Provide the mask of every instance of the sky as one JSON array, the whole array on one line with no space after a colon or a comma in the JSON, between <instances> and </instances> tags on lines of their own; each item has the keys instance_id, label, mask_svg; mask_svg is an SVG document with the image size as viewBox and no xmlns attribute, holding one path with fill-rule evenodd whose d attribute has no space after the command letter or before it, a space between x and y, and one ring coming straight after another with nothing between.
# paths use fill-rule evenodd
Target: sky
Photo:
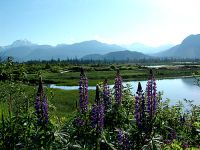
<instances>
[{"instance_id":1,"label":"sky","mask_svg":"<svg viewBox=\"0 0 200 150\"><path fill-rule=\"evenodd\" d=\"M158 46L166 44L179 44L187 36L191 34L200 34L200 0L0 0L0 46L10 45L13 41L26 39L34 43L54 45L61 44L70 44L83 41L92 40L97 40L105 43L114 44L121 44L142 43L151 46Z\"/></svg>"}]
</instances>

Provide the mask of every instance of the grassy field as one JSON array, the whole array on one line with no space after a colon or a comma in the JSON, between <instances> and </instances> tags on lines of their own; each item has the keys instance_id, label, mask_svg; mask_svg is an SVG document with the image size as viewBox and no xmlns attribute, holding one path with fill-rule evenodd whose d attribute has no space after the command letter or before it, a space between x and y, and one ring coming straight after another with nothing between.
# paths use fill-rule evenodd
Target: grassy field
<instances>
[{"instance_id":1,"label":"grassy field","mask_svg":"<svg viewBox=\"0 0 200 150\"><path fill-rule=\"evenodd\" d=\"M185 76L191 76L194 74L199 75L200 73L200 67L192 66L183 66L179 67L174 66L170 67L166 67L154 69L155 76L159 79L165 78L169 78ZM78 85L80 74L79 72L73 72L69 71L71 72L58 73L46 72L42 73L43 79L43 81L47 84L69 85ZM139 80L146 80L148 76L149 70L149 69L150 68L133 66L129 71L129 69L124 67L120 72L121 75L124 81ZM104 81L104 79L108 79L109 84L113 84L116 72L115 70L102 71L90 70L91 71L86 71L86 74L89 80L89 85L95 85L100 82ZM37 76L36 74L29 74L28 77L30 81L32 80L36 80Z\"/></svg>"},{"instance_id":2,"label":"grassy field","mask_svg":"<svg viewBox=\"0 0 200 150\"><path fill-rule=\"evenodd\" d=\"M45 88L45 92L47 96L49 104L50 115L58 116L63 117L71 116L76 110L76 100L78 103L79 99L79 91L77 90L72 90L66 91L68 90L55 89ZM29 100L29 105L34 107L34 101L36 96L37 88L38 87L33 86L21 85L20 89L24 92L20 95L23 95L21 96L16 97L17 94L19 94L18 92L14 93L13 92L11 96L13 99L17 99L19 101L13 101L13 109L19 105L27 100L26 98L30 99ZM8 115L8 106L9 98L7 90L1 89L5 96L0 103L0 118L2 117L2 113L4 113L4 115ZM89 100L92 104L94 101L95 95L95 91L91 90L89 92ZM23 96L24 94L24 98Z\"/></svg>"},{"instance_id":3,"label":"grassy field","mask_svg":"<svg viewBox=\"0 0 200 150\"><path fill-rule=\"evenodd\" d=\"M116 68L118 68L123 79L123 81L140 80L147 80L149 72L149 68L142 66L134 64L114 64L110 65L108 64L94 65L90 64L86 65L62 65L56 64L52 65L38 64L29 65L15 64L9 69L5 64L4 72L8 73L1 77L7 78L11 75L15 77L22 76L23 74L22 70L24 69L26 73L27 80L29 84L27 86L27 82L23 83L25 93L24 95L29 95L31 103L32 105L34 101L33 97L35 97L37 91L36 86L38 83L38 76L39 72L43 79L44 84L70 85L78 85L79 80L80 76L80 67L83 67L86 75L89 81L89 85L95 85L99 83L104 81L104 79L108 79L108 84L114 84L114 81L116 73ZM57 89L47 89L46 87L46 91L49 101L56 107L50 107L51 113L60 116L66 116L70 114L76 110L76 103L79 99L78 90L69 91ZM154 69L154 73L157 79L166 78L171 78L185 76L192 76L193 74L200 75L200 65L168 65L170 66L165 66L161 68ZM1 91L7 91L18 88L16 84L15 87L10 87L6 88L6 86L1 86ZM14 90L13 96L22 95L17 99L27 99L22 97L24 93L15 92L18 90ZM95 91L89 91L89 96L91 103L94 99ZM5 105L1 105L1 110L6 109ZM19 78L14 78L13 82L18 82ZM8 99L4 94L1 99Z\"/></svg>"},{"instance_id":4,"label":"grassy field","mask_svg":"<svg viewBox=\"0 0 200 150\"><path fill-rule=\"evenodd\" d=\"M54 110L53 109L53 114L57 115L58 116L65 116L65 117L69 116L74 112L75 112L77 108L76 107L76 102L80 101L79 100L79 95L78 90L69 90L69 91L57 89L49 89L47 96L50 97L52 96L50 92L51 91L53 92L53 96L51 100L50 98L50 102L57 108ZM89 92L89 101L92 103L94 103L95 93L95 91L91 90Z\"/></svg>"},{"instance_id":5,"label":"grassy field","mask_svg":"<svg viewBox=\"0 0 200 150\"><path fill-rule=\"evenodd\" d=\"M69 64L65 63L61 64L61 63L50 64L46 63L30 64L12 64L11 67L9 62L5 64L0 64L0 76L3 80L8 80L11 78L15 81L26 81L23 83L29 83L32 85L37 85L39 76L42 76L43 80L45 84L71 85L78 85L80 74L80 68L84 69L89 81L89 85L95 85L100 82L104 81L104 79L108 79L109 84L113 84L117 69L119 69L122 77L124 81L139 80L146 80L148 76L149 72L149 68L145 65L133 64L116 64L118 63L112 64ZM154 73L157 79L167 78L171 78L185 76L200 75L200 63L196 64L168 64L163 66L159 68L154 68ZM161 65L160 63L156 63L157 66Z\"/></svg>"}]
</instances>

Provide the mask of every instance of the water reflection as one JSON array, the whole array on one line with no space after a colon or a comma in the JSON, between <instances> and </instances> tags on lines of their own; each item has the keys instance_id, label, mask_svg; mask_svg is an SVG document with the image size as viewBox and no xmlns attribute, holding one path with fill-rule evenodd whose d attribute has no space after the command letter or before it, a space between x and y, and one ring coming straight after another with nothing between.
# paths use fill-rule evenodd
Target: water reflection
<instances>
[{"instance_id":1,"label":"water reflection","mask_svg":"<svg viewBox=\"0 0 200 150\"><path fill-rule=\"evenodd\" d=\"M163 99L167 99L167 98L171 99L171 103L173 104L177 102L179 100L187 99L190 100L194 100L195 104L200 104L200 87L194 85L194 79L192 78L181 78L177 79L167 79L157 80L157 90L163 92ZM76 86L57 86L51 83L50 88L57 88L67 90L76 90L80 87ZM138 81L133 81L124 83L125 84L127 83L131 85L132 89L132 93L135 94L137 87ZM143 90L145 90L147 82L148 81L140 81L143 88ZM89 90L95 90L95 86L89 86ZM110 86L113 87L113 85Z\"/></svg>"},{"instance_id":2,"label":"water reflection","mask_svg":"<svg viewBox=\"0 0 200 150\"><path fill-rule=\"evenodd\" d=\"M194 85L194 79L192 78L181 78L179 79L168 79L158 80L157 83L157 87L158 91L162 91L163 93L163 99L169 98L170 99L172 104L176 103L179 100L187 99L190 100L194 100L195 104L200 104L200 87ZM142 82L143 87L145 87L146 82Z\"/></svg>"}]
</instances>

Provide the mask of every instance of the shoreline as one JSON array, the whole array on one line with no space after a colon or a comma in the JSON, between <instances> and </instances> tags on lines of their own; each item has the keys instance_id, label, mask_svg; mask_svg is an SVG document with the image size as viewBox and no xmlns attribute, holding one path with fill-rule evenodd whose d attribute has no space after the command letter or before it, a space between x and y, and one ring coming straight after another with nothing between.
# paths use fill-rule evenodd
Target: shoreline
<instances>
[{"instance_id":1,"label":"shoreline","mask_svg":"<svg viewBox=\"0 0 200 150\"><path fill-rule=\"evenodd\" d=\"M171 76L165 77L157 77L156 80L161 80L170 79L174 79L189 78L194 78L195 79L194 76L190 75L192 76L173 76L169 77ZM147 79L143 78L139 78L135 79L134 77L134 79L130 78L128 79L123 79L123 82L139 81L147 81ZM78 82L77 84L67 84L63 83L59 84L58 82L58 84L54 83L50 84L46 84L48 85L63 86L78 86ZM96 84L89 84L89 86L97 86L95 85L99 83L97 82L96 82ZM98 80L93 80L89 79L91 82L92 80L92 83L95 81L100 81ZM111 82L110 82L109 81L110 85L114 84ZM200 75L197 76L197 74L195 77L200 77Z\"/></svg>"}]
</instances>

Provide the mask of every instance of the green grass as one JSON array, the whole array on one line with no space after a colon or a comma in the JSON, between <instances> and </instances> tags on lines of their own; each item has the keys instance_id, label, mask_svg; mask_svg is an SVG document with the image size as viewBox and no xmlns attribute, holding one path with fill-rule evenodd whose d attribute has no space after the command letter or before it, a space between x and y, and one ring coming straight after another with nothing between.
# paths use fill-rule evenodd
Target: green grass
<instances>
[{"instance_id":1,"label":"green grass","mask_svg":"<svg viewBox=\"0 0 200 150\"><path fill-rule=\"evenodd\" d=\"M4 115L4 117L8 115L8 108L6 103L0 102L0 119L2 119L2 115Z\"/></svg>"},{"instance_id":2,"label":"green grass","mask_svg":"<svg viewBox=\"0 0 200 150\"><path fill-rule=\"evenodd\" d=\"M79 72L56 73L52 73L46 72L42 74L43 78L43 81L47 84L67 85L78 85L80 74ZM173 67L169 68L163 68L155 69L154 71L156 78L160 78L158 79L164 78L168 78L186 76L191 76L194 72L198 73L200 72L200 68L198 67L187 68L181 67ZM116 71L97 71L93 70L93 71L86 72L86 75L89 81L89 85L95 85L100 82L102 82L105 80L103 79L108 79L108 83L111 84L113 84L116 73ZM148 77L149 69L147 68L138 68L134 67L130 70L120 70L120 73L124 81L139 80L146 80ZM34 78L33 75L29 75L29 78Z\"/></svg>"},{"instance_id":3,"label":"green grass","mask_svg":"<svg viewBox=\"0 0 200 150\"><path fill-rule=\"evenodd\" d=\"M45 83L63 85L78 85L80 74L79 72L68 72L66 73L44 73L43 75L43 79ZM105 80L103 79L108 79L109 84L113 84L116 73L116 71L92 71L90 72L86 72L87 77L89 81L89 85L95 85L100 82L102 82ZM141 78L145 79L147 77L148 73L148 71L146 70L124 70L120 71L120 73L125 80L130 79L136 79Z\"/></svg>"},{"instance_id":4,"label":"green grass","mask_svg":"<svg viewBox=\"0 0 200 150\"><path fill-rule=\"evenodd\" d=\"M79 91L77 90L66 90L56 89L46 88L45 86L45 94L46 94L50 105L49 106L50 115L54 115L61 117L66 117L72 115L76 110L76 100L78 103L79 99ZM23 85L15 85L24 90L23 95L25 96L22 100L21 95L17 96L16 95L20 93L11 93L13 94L12 97L14 103L13 107L15 107L27 102L29 99L29 106L32 106L32 109L30 110L34 110L34 101L36 96L37 88L36 86L30 86L22 84ZM8 104L7 102L9 98L7 97L2 97L0 100L0 120L3 112L4 115L8 115ZM94 101L95 95L95 91L93 90L89 90L89 100L92 104ZM1 89L1 93L5 93L7 96L7 92L5 87L9 85L5 83L4 82L4 86L1 86L0 91Z\"/></svg>"},{"instance_id":5,"label":"green grass","mask_svg":"<svg viewBox=\"0 0 200 150\"><path fill-rule=\"evenodd\" d=\"M120 73L124 81L139 80L146 80L148 76L149 72L149 68L132 63L122 64L118 63L110 64L66 64L59 63L51 64L42 63L40 64L24 64L25 71L26 77L22 77L23 74L21 70L22 64L14 64L12 71L0 64L0 68L2 68L3 72L8 72L4 76L4 80L8 78L10 71L13 75L14 81L22 80L19 78L23 78L23 81L29 81L29 83L36 85L40 74L42 75L44 83L47 84L70 85L77 85L80 77L80 67L84 68L86 74L89 80L89 85L95 85L100 82L104 81L105 78L108 78L109 84L113 84L117 67L120 71ZM181 63L182 67L177 63L176 64L168 62L164 63L169 65L162 68L155 69L155 76L158 78L180 77L183 76L190 76L194 73L199 75L200 70L200 66L196 64L194 65ZM154 65L161 65L163 62L158 62ZM70 71L68 72L60 73L64 71Z\"/></svg>"},{"instance_id":6,"label":"green grass","mask_svg":"<svg viewBox=\"0 0 200 150\"><path fill-rule=\"evenodd\" d=\"M57 109L53 111L54 114L58 116L68 116L74 112L75 112L77 108L76 107L76 101L78 104L79 100L79 91L77 90L66 90L54 89L50 89L53 93L54 96L53 97L50 101L56 108ZM89 90L89 100L92 104L94 101L95 95L95 91L93 90ZM47 95L48 97L52 97L49 95L51 95L49 91Z\"/></svg>"}]
</instances>

